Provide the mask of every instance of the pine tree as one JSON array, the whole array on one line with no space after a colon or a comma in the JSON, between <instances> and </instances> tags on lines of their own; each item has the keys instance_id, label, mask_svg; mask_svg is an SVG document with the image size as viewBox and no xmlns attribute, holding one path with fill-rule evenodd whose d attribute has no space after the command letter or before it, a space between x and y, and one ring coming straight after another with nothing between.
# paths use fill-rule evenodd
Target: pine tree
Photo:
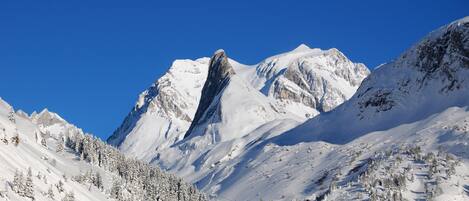
<instances>
[{"instance_id":1,"label":"pine tree","mask_svg":"<svg viewBox=\"0 0 469 201\"><path fill-rule=\"evenodd\" d=\"M9 112L8 117L9 121L13 122L11 123L16 123L16 120L14 115L14 111L13 110Z\"/></svg>"},{"instance_id":2,"label":"pine tree","mask_svg":"<svg viewBox=\"0 0 469 201\"><path fill-rule=\"evenodd\" d=\"M32 173L31 168L28 168L28 172L27 177L25 183L25 197L32 198L30 199L35 200L34 195L34 185L32 179Z\"/></svg>"},{"instance_id":3,"label":"pine tree","mask_svg":"<svg viewBox=\"0 0 469 201\"><path fill-rule=\"evenodd\" d=\"M55 197L52 185L50 185L50 186L47 193L47 197L52 200L54 200L54 196Z\"/></svg>"},{"instance_id":4,"label":"pine tree","mask_svg":"<svg viewBox=\"0 0 469 201\"><path fill-rule=\"evenodd\" d=\"M62 180L58 180L60 181L56 184L56 187L59 193L65 192L64 191L64 187L63 189L64 184L63 184Z\"/></svg>"},{"instance_id":5,"label":"pine tree","mask_svg":"<svg viewBox=\"0 0 469 201\"><path fill-rule=\"evenodd\" d=\"M15 173L12 186L14 192L21 196L24 196L25 182L25 181L23 173L17 170L16 169Z\"/></svg>"},{"instance_id":6,"label":"pine tree","mask_svg":"<svg viewBox=\"0 0 469 201\"><path fill-rule=\"evenodd\" d=\"M45 138L42 138L41 141L41 145L45 147L47 147L47 142Z\"/></svg>"},{"instance_id":7,"label":"pine tree","mask_svg":"<svg viewBox=\"0 0 469 201\"><path fill-rule=\"evenodd\" d=\"M103 183L101 175L99 172L96 172L95 176L93 180L93 184L99 189L102 190L103 188Z\"/></svg>"},{"instance_id":8,"label":"pine tree","mask_svg":"<svg viewBox=\"0 0 469 201\"><path fill-rule=\"evenodd\" d=\"M2 138L1 141L6 145L8 145L8 140L6 134L6 129L5 128L1 128L0 130Z\"/></svg>"},{"instance_id":9,"label":"pine tree","mask_svg":"<svg viewBox=\"0 0 469 201\"><path fill-rule=\"evenodd\" d=\"M71 191L67 193L66 194L62 199L62 201L75 201L75 197L73 192Z\"/></svg>"},{"instance_id":10,"label":"pine tree","mask_svg":"<svg viewBox=\"0 0 469 201\"><path fill-rule=\"evenodd\" d=\"M123 200L122 193L122 188L121 190L122 183L118 180L120 179L115 179L111 188L111 198L113 198L119 201L122 200Z\"/></svg>"},{"instance_id":11,"label":"pine tree","mask_svg":"<svg viewBox=\"0 0 469 201\"><path fill-rule=\"evenodd\" d=\"M16 146L18 146L20 141L20 139L18 131L16 129L15 134L15 136L11 137L11 142Z\"/></svg>"},{"instance_id":12,"label":"pine tree","mask_svg":"<svg viewBox=\"0 0 469 201\"><path fill-rule=\"evenodd\" d=\"M56 148L56 152L58 153L62 153L64 150L64 144L62 138L59 138L57 141Z\"/></svg>"}]
</instances>

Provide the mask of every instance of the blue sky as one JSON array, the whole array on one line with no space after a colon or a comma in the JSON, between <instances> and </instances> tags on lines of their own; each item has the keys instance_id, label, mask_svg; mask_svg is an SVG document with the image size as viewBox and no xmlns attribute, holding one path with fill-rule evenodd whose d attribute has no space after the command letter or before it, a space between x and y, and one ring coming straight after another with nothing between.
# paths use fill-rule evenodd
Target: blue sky
<instances>
[{"instance_id":1,"label":"blue sky","mask_svg":"<svg viewBox=\"0 0 469 201\"><path fill-rule=\"evenodd\" d=\"M83 129L105 139L120 123L135 103L137 95L164 73L174 59L181 58L193 59L212 54L216 49L223 48L229 56L243 63L250 64L256 63L268 56L290 50L303 43L311 47L327 48L336 47L354 61L364 63L371 68L392 59L433 29L469 14L469 4L467 0L423 1L398 0L385 2L381 1L175 1L168 2L148 1L42 1L2 0L0 6L0 96L17 108L30 112L47 107Z\"/></svg>"}]
</instances>

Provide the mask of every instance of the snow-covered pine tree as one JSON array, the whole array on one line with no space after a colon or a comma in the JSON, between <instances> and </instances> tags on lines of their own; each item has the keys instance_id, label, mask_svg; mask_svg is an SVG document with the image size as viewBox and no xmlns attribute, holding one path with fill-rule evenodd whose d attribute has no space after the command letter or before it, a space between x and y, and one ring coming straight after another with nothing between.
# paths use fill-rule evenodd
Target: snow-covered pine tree
<instances>
[{"instance_id":1,"label":"snow-covered pine tree","mask_svg":"<svg viewBox=\"0 0 469 201\"><path fill-rule=\"evenodd\" d=\"M71 191L67 193L66 193L64 197L63 196L62 201L75 201L75 196L73 192Z\"/></svg>"},{"instance_id":2,"label":"snow-covered pine tree","mask_svg":"<svg viewBox=\"0 0 469 201\"><path fill-rule=\"evenodd\" d=\"M32 178L32 172L31 168L28 168L28 172L25 183L25 187L24 192L25 190L25 194L24 196L33 199L31 200L35 200L34 191L34 184Z\"/></svg>"},{"instance_id":3,"label":"snow-covered pine tree","mask_svg":"<svg viewBox=\"0 0 469 201\"><path fill-rule=\"evenodd\" d=\"M64 150L64 144L63 135L60 135L57 141L56 142L56 152L59 153L63 152Z\"/></svg>"},{"instance_id":4,"label":"snow-covered pine tree","mask_svg":"<svg viewBox=\"0 0 469 201\"><path fill-rule=\"evenodd\" d=\"M25 195L24 191L25 187L25 181L23 173L17 170L16 169L14 176L14 178L12 184L12 188L14 192L21 196L23 196Z\"/></svg>"},{"instance_id":5,"label":"snow-covered pine tree","mask_svg":"<svg viewBox=\"0 0 469 201\"><path fill-rule=\"evenodd\" d=\"M6 129L0 124L0 125L1 141L6 145L8 145L8 141L6 133Z\"/></svg>"},{"instance_id":6,"label":"snow-covered pine tree","mask_svg":"<svg viewBox=\"0 0 469 201\"><path fill-rule=\"evenodd\" d=\"M64 186L63 188L64 185L62 181L63 180L59 180L59 181L56 185L57 191L60 193L64 192Z\"/></svg>"},{"instance_id":7,"label":"snow-covered pine tree","mask_svg":"<svg viewBox=\"0 0 469 201\"><path fill-rule=\"evenodd\" d=\"M122 187L122 183L121 183L120 179L114 179L113 184L110 190L110 194L111 198L113 198L118 201L122 201L123 199Z\"/></svg>"},{"instance_id":8,"label":"snow-covered pine tree","mask_svg":"<svg viewBox=\"0 0 469 201\"><path fill-rule=\"evenodd\" d=\"M13 110L11 110L8 115L9 122L10 120L12 123L16 123L15 114Z\"/></svg>"},{"instance_id":9,"label":"snow-covered pine tree","mask_svg":"<svg viewBox=\"0 0 469 201\"><path fill-rule=\"evenodd\" d=\"M11 142L16 146L18 146L20 142L20 139L19 134L17 130L15 130L15 134L12 138L11 136Z\"/></svg>"},{"instance_id":10,"label":"snow-covered pine tree","mask_svg":"<svg viewBox=\"0 0 469 201\"><path fill-rule=\"evenodd\" d=\"M42 146L47 147L47 143L46 138L48 136L41 134L42 135L41 140L40 142Z\"/></svg>"},{"instance_id":11,"label":"snow-covered pine tree","mask_svg":"<svg viewBox=\"0 0 469 201\"><path fill-rule=\"evenodd\" d=\"M93 180L93 185L97 187L98 189L102 190L103 188L103 182L101 174L98 172L96 172L94 176L92 182Z\"/></svg>"},{"instance_id":12,"label":"snow-covered pine tree","mask_svg":"<svg viewBox=\"0 0 469 201\"><path fill-rule=\"evenodd\" d=\"M47 193L47 197L52 200L54 200L54 196L55 197L52 185L50 185L50 186Z\"/></svg>"}]
</instances>

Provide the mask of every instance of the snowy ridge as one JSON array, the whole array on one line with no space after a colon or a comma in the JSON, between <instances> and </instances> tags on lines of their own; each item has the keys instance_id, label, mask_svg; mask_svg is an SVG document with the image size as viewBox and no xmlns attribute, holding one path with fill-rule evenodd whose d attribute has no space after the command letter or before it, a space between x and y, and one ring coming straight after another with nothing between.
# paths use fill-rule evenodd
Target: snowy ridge
<instances>
[{"instance_id":1,"label":"snowy ridge","mask_svg":"<svg viewBox=\"0 0 469 201\"><path fill-rule=\"evenodd\" d=\"M194 187L173 176L162 172L157 168L151 167L142 162L126 158L115 149L89 134L84 134L82 130L67 122L57 114L46 109L39 113L33 113L30 117L20 110L16 111L7 103L0 99L0 158L2 162L0 166L0 200L24 201L29 200L47 201L54 200L72 201L77 200L83 201L102 200L153 200L157 197L166 200L205 200L204 195L197 192ZM139 179L129 179L137 170L140 174ZM141 182L141 179L146 179L143 184L137 185L136 181ZM125 172L120 172L124 166L128 166ZM152 176L146 175L145 171L151 172Z\"/></svg>"},{"instance_id":2,"label":"snowy ridge","mask_svg":"<svg viewBox=\"0 0 469 201\"><path fill-rule=\"evenodd\" d=\"M467 106L469 102L469 84L467 78L469 74L469 50L469 23L464 19L439 29L440 31L433 32L403 54L395 61L384 65L374 71L369 77L365 79L355 95L349 101L332 111L309 121L300 126L291 132L296 138L286 137L278 140L284 143L297 143L301 141L323 140L335 143L342 143L352 140L356 137L372 131L385 130L406 123L412 122L442 111L451 106ZM298 137L297 133L303 133L302 137Z\"/></svg>"},{"instance_id":3,"label":"snowy ridge","mask_svg":"<svg viewBox=\"0 0 469 201\"><path fill-rule=\"evenodd\" d=\"M196 111L200 96L200 92L207 76L209 58L202 58L194 61L190 60L176 60L165 75L159 79L147 90L140 95L136 105L125 119L123 123L106 142L118 147L127 154L148 160L155 156L154 152L159 148L164 148L181 139L182 139L189 126Z\"/></svg>"}]
</instances>

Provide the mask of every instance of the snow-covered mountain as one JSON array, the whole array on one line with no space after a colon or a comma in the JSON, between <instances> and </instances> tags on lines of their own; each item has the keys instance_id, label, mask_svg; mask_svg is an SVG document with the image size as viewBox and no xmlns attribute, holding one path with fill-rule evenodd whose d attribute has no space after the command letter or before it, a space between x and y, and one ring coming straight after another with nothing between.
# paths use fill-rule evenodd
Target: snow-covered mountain
<instances>
[{"instance_id":1,"label":"snow-covered mountain","mask_svg":"<svg viewBox=\"0 0 469 201\"><path fill-rule=\"evenodd\" d=\"M277 111L273 112L265 111L264 116L256 119L255 115L250 118L254 124L250 125L246 117L251 115L240 114L244 120L245 133L267 120L289 118L293 121L301 122L322 112L332 109L352 96L361 81L369 74L369 70L362 64L354 64L336 49L324 50L310 48L305 45L301 45L292 51L270 57L255 65L245 65L228 58L235 78L229 79L239 84L234 84L228 90L233 91L248 89L249 94L226 97L222 100L231 100L236 97L240 100L246 97L262 105L264 109ZM149 161L153 160L160 150L169 147L182 139L191 125L200 101L203 87L208 75L209 58L202 58L194 61L190 60L176 60L165 75L159 79L147 90L141 94L135 106L121 125L107 141L117 147L125 153ZM214 94L208 94L205 99L213 99ZM229 112L224 112L224 114L239 112L233 110ZM248 111L257 112L253 107ZM249 99L244 104L250 105ZM235 135L241 137L242 132ZM226 101L225 105L231 104Z\"/></svg>"},{"instance_id":2,"label":"snow-covered mountain","mask_svg":"<svg viewBox=\"0 0 469 201\"><path fill-rule=\"evenodd\" d=\"M16 111L11 106L0 98L0 200L10 201L29 200L47 201L54 200L72 201L77 200L83 201L90 200L182 200L206 200L204 195L198 192L195 187L186 183L172 175L162 172L159 168L151 167L143 162L124 157L119 151L96 138L88 134L84 134L82 130L67 122L58 115L47 110L29 116L20 110Z\"/></svg>"},{"instance_id":3,"label":"snow-covered mountain","mask_svg":"<svg viewBox=\"0 0 469 201\"><path fill-rule=\"evenodd\" d=\"M361 63L353 63L342 53L334 48L327 50L323 50L316 48L312 49L303 44L292 51L267 58L255 67L256 72L249 75L244 74L245 79L267 96L277 100L282 107L301 117L313 117L321 112L328 111L332 109L351 97L355 92L362 80L369 74L369 70Z\"/></svg>"},{"instance_id":4,"label":"snow-covered mountain","mask_svg":"<svg viewBox=\"0 0 469 201\"><path fill-rule=\"evenodd\" d=\"M434 31L395 60L373 71L350 100L329 112L323 113L291 130L266 140L257 142L234 159L211 169L211 184L205 186L204 190L229 199L249 200L260 199L287 200L299 198L341 200L363 199L380 200L399 200L403 198L410 200L469 200L469 186L464 184L469 182L469 98L469 85L467 81L469 70L469 16Z\"/></svg>"},{"instance_id":5,"label":"snow-covered mountain","mask_svg":"<svg viewBox=\"0 0 469 201\"><path fill-rule=\"evenodd\" d=\"M300 199L319 200L404 200L469 200L469 95L469 61L469 16L434 31L395 60L376 69L361 83L369 73L363 65L352 63L336 49L324 50L312 49L302 45L293 51L271 57L256 65L248 66L228 59L224 51L217 51L210 60L205 59L205 78L200 78L198 101L194 101L191 119L172 140L163 146L151 145L148 150L135 148L133 152L128 152L123 144L135 144L151 135L156 139L165 135L158 130L147 132L138 131L140 126L154 124L150 121L140 121L133 119L124 125L126 132L118 130L110 140L119 139L115 145L125 152L140 157L191 182L216 200L296 200ZM145 102L151 103L160 94L154 93ZM139 115L148 113L142 110Z\"/></svg>"},{"instance_id":6,"label":"snow-covered mountain","mask_svg":"<svg viewBox=\"0 0 469 201\"><path fill-rule=\"evenodd\" d=\"M370 73L363 64L353 63L336 49L320 50L301 45L292 51L270 57L255 65L245 65L229 58L224 50L219 50L210 58L175 61L166 74L140 95L137 103L121 125L108 140L116 149L69 123L57 114L46 110L28 115L0 99L0 162L0 200L192 200L442 200L469 200L469 16L433 31L395 60L381 66ZM207 194L209 198L198 191L196 187ZM160 168L175 174L166 174Z\"/></svg>"},{"instance_id":7,"label":"snow-covered mountain","mask_svg":"<svg viewBox=\"0 0 469 201\"><path fill-rule=\"evenodd\" d=\"M394 61L381 66L365 79L355 95L348 101L330 113L326 113L305 123L291 132L296 138L286 137L280 141L287 143L291 140L307 141L312 140L323 140L334 143L345 143L369 132L388 129L403 124L413 122L443 111L452 106L469 106L469 41L469 18L466 17L434 31L404 53ZM297 137L300 132L302 137Z\"/></svg>"}]
</instances>

